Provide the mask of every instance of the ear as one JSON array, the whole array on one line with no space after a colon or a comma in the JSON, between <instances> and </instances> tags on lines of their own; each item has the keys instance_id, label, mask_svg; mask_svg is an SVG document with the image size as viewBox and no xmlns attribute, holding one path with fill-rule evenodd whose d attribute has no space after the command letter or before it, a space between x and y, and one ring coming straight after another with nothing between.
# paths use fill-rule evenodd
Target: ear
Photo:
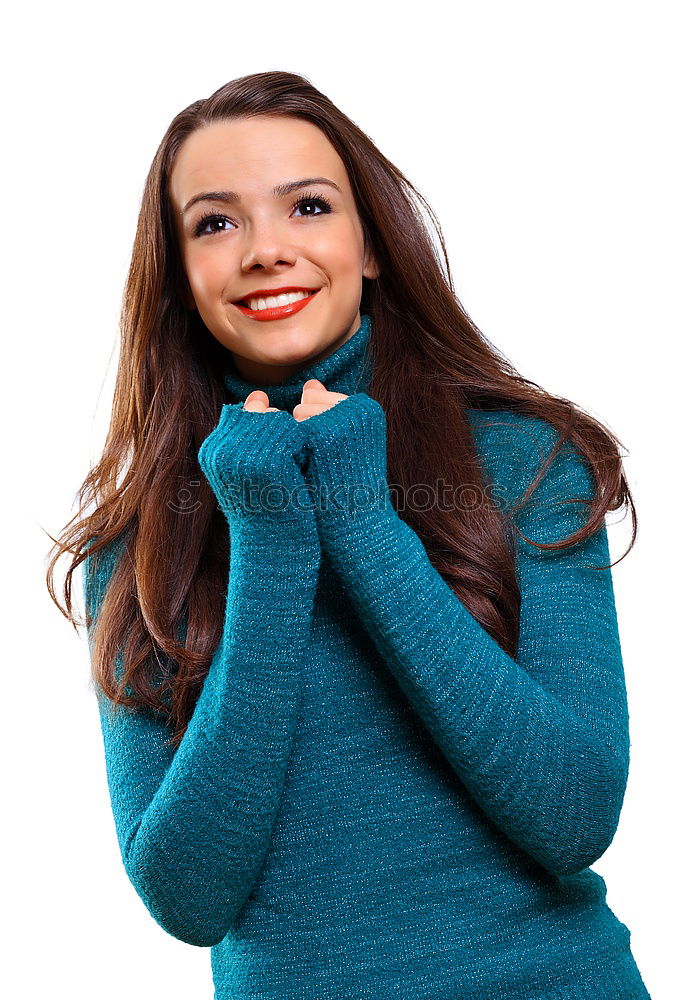
<instances>
[{"instance_id":1,"label":"ear","mask_svg":"<svg viewBox=\"0 0 675 1000\"><path fill-rule=\"evenodd\" d=\"M363 277L371 279L377 278L380 273L380 268L370 245L370 242L366 235L365 239L364 250Z\"/></svg>"}]
</instances>

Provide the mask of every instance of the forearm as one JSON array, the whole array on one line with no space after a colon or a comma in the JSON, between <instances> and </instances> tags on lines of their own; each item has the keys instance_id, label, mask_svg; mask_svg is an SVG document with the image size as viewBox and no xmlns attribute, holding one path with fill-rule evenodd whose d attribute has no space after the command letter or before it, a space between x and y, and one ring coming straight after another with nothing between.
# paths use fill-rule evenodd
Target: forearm
<instances>
[{"instance_id":1,"label":"forearm","mask_svg":"<svg viewBox=\"0 0 675 1000\"><path fill-rule=\"evenodd\" d=\"M231 571L224 630L185 736L165 773L155 772L156 786L150 783L142 800L133 803L132 813L118 812L123 860L131 881L156 919L172 934L193 944L212 945L223 937L244 902L263 863L280 798L297 717L303 659L309 635L317 562L311 536L300 521L290 533L286 524L283 546L268 533L269 555L261 557L259 539L253 547L245 538L233 537ZM106 747L114 752L116 730L106 730Z\"/></svg>"},{"instance_id":2,"label":"forearm","mask_svg":"<svg viewBox=\"0 0 675 1000\"><path fill-rule=\"evenodd\" d=\"M242 503L241 484L247 481L284 486L290 491L303 481L291 452L301 441L289 415L246 413L239 406L224 406L218 426L203 444L198 456L230 527L230 560L223 631L186 731L177 750L169 747L167 725L148 711L138 712L100 705L111 800L123 860L130 879L153 916L171 934L189 943L210 946L223 938L250 891L264 861L281 794L297 718L303 659L309 637L320 555L314 512L290 500L284 505ZM105 591L110 565L84 589L92 608Z\"/></svg>"},{"instance_id":3,"label":"forearm","mask_svg":"<svg viewBox=\"0 0 675 1000\"><path fill-rule=\"evenodd\" d=\"M417 534L397 516L382 515L358 525L364 532L346 529L329 553L331 560L374 643L444 755L477 802L503 832L553 873L579 870L596 860L606 849L616 829L625 788L625 762L613 751L609 737L545 689L499 646L479 624L432 565Z\"/></svg>"},{"instance_id":4,"label":"forearm","mask_svg":"<svg viewBox=\"0 0 675 1000\"><path fill-rule=\"evenodd\" d=\"M448 761L482 809L507 836L555 874L579 870L603 854L616 829L627 777L627 711L611 577L586 567L609 562L605 526L582 546L555 554L555 560L539 560L524 542L516 556L523 598L520 647L515 661L473 617L432 564L418 535L394 510L387 489L384 415L375 400L358 393L305 422L312 445L311 483L328 491L316 515L321 542L373 642ZM575 460L559 466L549 483L545 497L586 491L589 485L580 464ZM579 515L567 506L570 532L579 526ZM563 515L558 515L556 535L566 535ZM529 523L551 527L543 515Z\"/></svg>"}]
</instances>

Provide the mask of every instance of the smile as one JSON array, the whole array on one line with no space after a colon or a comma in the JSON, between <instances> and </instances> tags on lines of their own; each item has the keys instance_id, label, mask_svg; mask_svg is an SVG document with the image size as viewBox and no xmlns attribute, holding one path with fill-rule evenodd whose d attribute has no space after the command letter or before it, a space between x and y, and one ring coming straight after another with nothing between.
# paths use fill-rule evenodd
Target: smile
<instances>
[{"instance_id":1,"label":"smile","mask_svg":"<svg viewBox=\"0 0 675 1000\"><path fill-rule=\"evenodd\" d=\"M278 296L246 300L247 304L240 302L233 303L242 314L258 321L268 321L282 318L295 314L307 306L320 290L315 290L291 292Z\"/></svg>"}]
</instances>

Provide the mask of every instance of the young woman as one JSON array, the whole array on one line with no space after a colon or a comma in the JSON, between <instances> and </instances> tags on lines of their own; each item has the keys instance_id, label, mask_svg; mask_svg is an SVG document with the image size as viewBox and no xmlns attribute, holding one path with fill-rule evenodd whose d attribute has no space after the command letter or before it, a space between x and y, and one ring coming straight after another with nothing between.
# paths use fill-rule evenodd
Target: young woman
<instances>
[{"instance_id":1,"label":"young woman","mask_svg":"<svg viewBox=\"0 0 675 1000\"><path fill-rule=\"evenodd\" d=\"M635 1000L649 996L630 950L630 931L607 906L605 881L589 867L606 851L617 830L629 765L628 711L604 514L628 504L637 523L616 437L578 407L520 376L477 330L455 296L446 261L442 269L416 190L357 127L302 76L270 71L236 80L177 114L161 143L146 182L124 302L120 361L110 429L101 460L84 482L79 520L65 528L59 550L75 554L65 583L69 615L71 573L83 562L86 617L114 819L126 872L153 917L171 936L210 949L216 998L293 998Z\"/></svg>"}]
</instances>

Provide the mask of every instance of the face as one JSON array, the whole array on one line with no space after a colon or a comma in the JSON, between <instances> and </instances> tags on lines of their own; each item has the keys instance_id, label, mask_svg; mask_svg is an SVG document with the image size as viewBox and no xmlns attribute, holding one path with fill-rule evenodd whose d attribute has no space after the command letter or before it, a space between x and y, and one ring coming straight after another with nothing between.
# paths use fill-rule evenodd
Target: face
<instances>
[{"instance_id":1,"label":"face","mask_svg":"<svg viewBox=\"0 0 675 1000\"><path fill-rule=\"evenodd\" d=\"M181 147L169 180L169 193L180 242L183 265L189 285L188 307L197 309L206 327L230 353L240 376L258 385L279 383L307 365L329 355L359 329L362 277L377 278L375 263L364 249L364 237L346 170L338 154L319 128L298 118L257 118L214 123L191 134ZM295 309L287 307L280 315L236 305L256 292L283 288L314 291ZM275 192L274 186L315 179L287 191Z\"/></svg>"}]
</instances>

